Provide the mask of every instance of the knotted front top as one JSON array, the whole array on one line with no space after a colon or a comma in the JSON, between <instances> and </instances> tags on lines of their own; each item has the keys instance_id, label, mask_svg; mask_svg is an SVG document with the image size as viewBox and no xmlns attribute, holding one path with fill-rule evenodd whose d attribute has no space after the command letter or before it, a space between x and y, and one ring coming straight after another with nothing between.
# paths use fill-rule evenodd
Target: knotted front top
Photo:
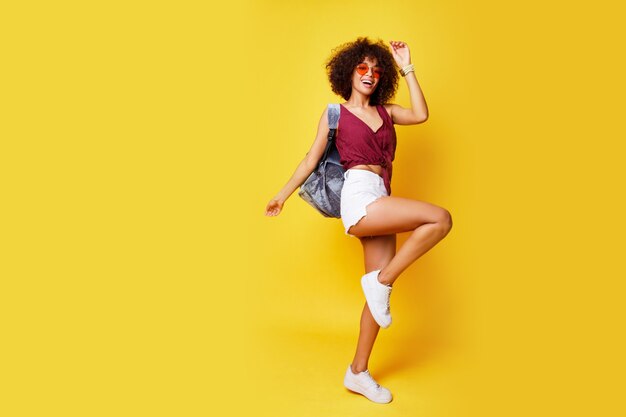
<instances>
[{"instance_id":1,"label":"knotted front top","mask_svg":"<svg viewBox=\"0 0 626 417\"><path fill-rule=\"evenodd\" d=\"M340 116L336 136L336 146L340 156L340 162L346 170L360 164L375 165L381 165L383 169L381 175L389 196L391 193L392 160L394 160L397 141L394 125L390 116L382 105L375 106L384 123L374 132L372 128L342 105L340 105Z\"/></svg>"}]
</instances>

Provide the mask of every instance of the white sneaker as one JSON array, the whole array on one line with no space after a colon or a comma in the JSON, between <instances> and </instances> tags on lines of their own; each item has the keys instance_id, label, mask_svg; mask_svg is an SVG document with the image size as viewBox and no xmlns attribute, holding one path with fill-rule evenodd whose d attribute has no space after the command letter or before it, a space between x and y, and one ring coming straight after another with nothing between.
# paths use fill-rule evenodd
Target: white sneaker
<instances>
[{"instance_id":1,"label":"white sneaker","mask_svg":"<svg viewBox=\"0 0 626 417\"><path fill-rule=\"evenodd\" d=\"M344 378L344 386L352 391L363 395L370 400L377 403L389 403L392 399L392 393L386 388L381 386L373 379L368 370L355 374L351 371L351 366L349 365Z\"/></svg>"},{"instance_id":2,"label":"white sneaker","mask_svg":"<svg viewBox=\"0 0 626 417\"><path fill-rule=\"evenodd\" d=\"M391 324L392 320L390 312L390 306L389 304L392 287L383 284L378 281L378 276L381 270L375 270L363 275L361 282L368 306L373 317L378 324L383 328L388 328Z\"/></svg>"}]
</instances>

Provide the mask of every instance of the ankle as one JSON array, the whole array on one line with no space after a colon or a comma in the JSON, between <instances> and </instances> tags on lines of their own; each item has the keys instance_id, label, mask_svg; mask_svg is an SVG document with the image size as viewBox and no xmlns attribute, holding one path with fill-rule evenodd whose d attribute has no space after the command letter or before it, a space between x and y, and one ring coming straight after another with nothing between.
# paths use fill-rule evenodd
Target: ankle
<instances>
[{"instance_id":1,"label":"ankle","mask_svg":"<svg viewBox=\"0 0 626 417\"><path fill-rule=\"evenodd\" d=\"M362 366L351 364L351 370L353 374L357 374L366 370L367 370L367 365L360 365Z\"/></svg>"},{"instance_id":2,"label":"ankle","mask_svg":"<svg viewBox=\"0 0 626 417\"><path fill-rule=\"evenodd\" d=\"M381 272L380 271L377 278L380 283L391 287L393 283L393 281L390 281L389 278L386 273Z\"/></svg>"}]
</instances>

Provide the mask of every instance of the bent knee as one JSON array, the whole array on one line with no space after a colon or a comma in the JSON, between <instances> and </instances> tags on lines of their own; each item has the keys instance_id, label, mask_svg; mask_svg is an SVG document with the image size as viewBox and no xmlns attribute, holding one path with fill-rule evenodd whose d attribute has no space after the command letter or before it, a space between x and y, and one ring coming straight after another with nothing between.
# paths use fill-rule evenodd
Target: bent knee
<instances>
[{"instance_id":1,"label":"bent knee","mask_svg":"<svg viewBox=\"0 0 626 417\"><path fill-rule=\"evenodd\" d=\"M441 209L440 213L438 215L436 220L436 224L443 236L448 234L452 227L452 217L449 211L445 209Z\"/></svg>"}]
</instances>

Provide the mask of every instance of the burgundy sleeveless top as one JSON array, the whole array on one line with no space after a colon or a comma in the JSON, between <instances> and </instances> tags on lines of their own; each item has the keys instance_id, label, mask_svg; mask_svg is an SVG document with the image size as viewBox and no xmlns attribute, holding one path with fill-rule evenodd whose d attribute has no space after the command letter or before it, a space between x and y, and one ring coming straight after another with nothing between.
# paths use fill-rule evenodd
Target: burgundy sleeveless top
<instances>
[{"instance_id":1,"label":"burgundy sleeveless top","mask_svg":"<svg viewBox=\"0 0 626 417\"><path fill-rule=\"evenodd\" d=\"M377 165L382 165L381 176L389 195L391 195L391 188L390 184L392 173L392 162L395 158L396 142L396 135L392 119L382 105L375 106L383 122L382 126L375 132L363 121L340 104L340 116L336 134L336 146L340 156L340 162L346 170L360 164Z\"/></svg>"}]
</instances>

